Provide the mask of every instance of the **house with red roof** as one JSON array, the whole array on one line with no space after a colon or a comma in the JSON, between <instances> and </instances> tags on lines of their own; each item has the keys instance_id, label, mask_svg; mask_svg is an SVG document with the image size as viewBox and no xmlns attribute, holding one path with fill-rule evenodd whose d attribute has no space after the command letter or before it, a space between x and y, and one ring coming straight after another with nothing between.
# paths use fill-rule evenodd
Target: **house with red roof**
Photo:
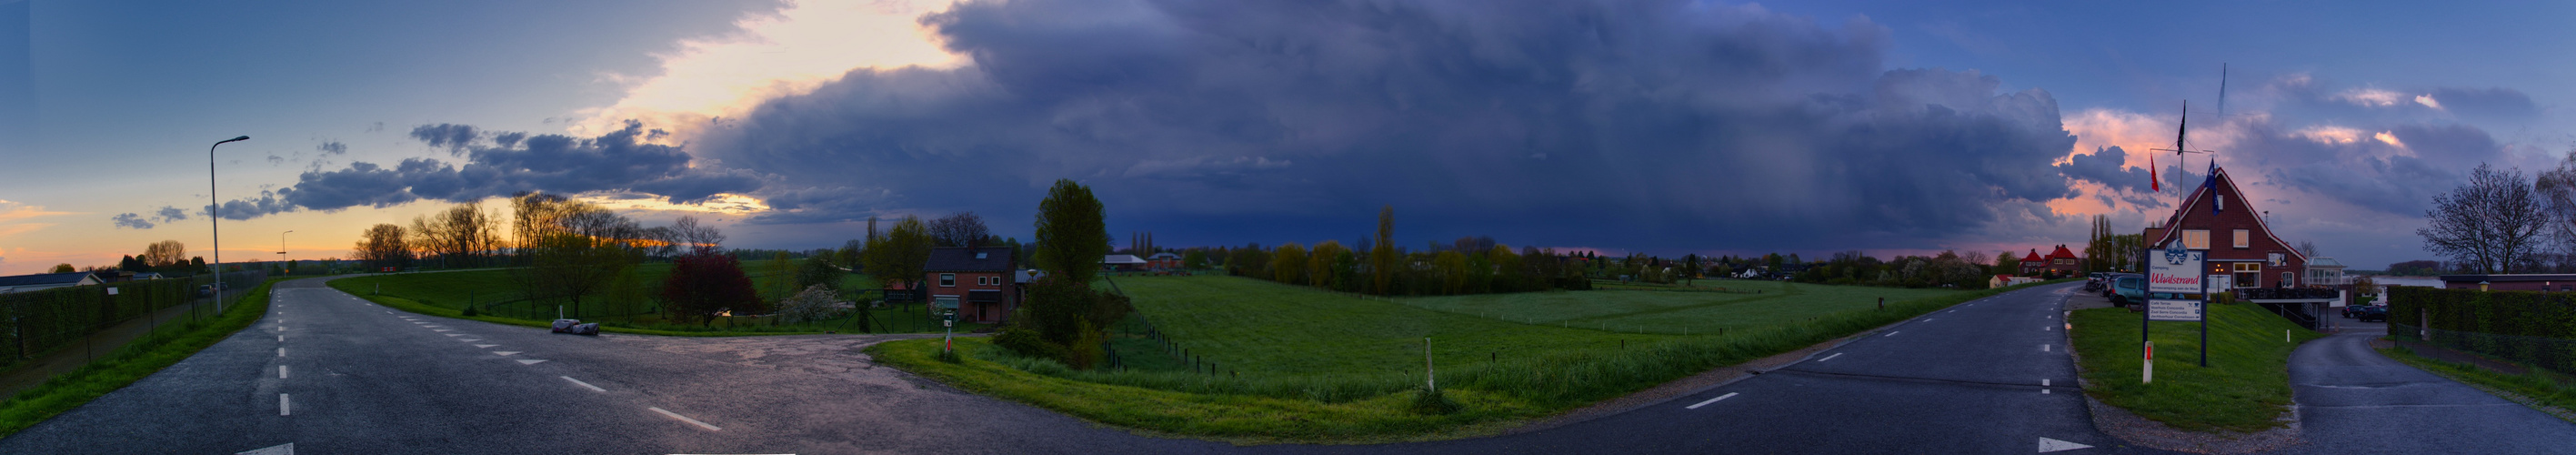
<instances>
[{"instance_id":1,"label":"house with red roof","mask_svg":"<svg viewBox=\"0 0 2576 455\"><path fill-rule=\"evenodd\" d=\"M2276 236L2249 199L2242 195L2225 168L2216 168L2206 183L2196 190L2166 219L2145 229L2144 236L2150 249L2161 250L2178 241L2185 250L2206 251L2205 274L2223 279L2227 288L2277 288L2298 287L2310 258ZM2147 257L2162 257L2150 251Z\"/></svg>"},{"instance_id":2,"label":"house with red roof","mask_svg":"<svg viewBox=\"0 0 2576 455\"><path fill-rule=\"evenodd\" d=\"M2061 244L2054 247L2052 252L2044 256L2033 249L2019 261L2021 276L2071 276L2077 274L2080 267L2080 258L2066 246Z\"/></svg>"}]
</instances>

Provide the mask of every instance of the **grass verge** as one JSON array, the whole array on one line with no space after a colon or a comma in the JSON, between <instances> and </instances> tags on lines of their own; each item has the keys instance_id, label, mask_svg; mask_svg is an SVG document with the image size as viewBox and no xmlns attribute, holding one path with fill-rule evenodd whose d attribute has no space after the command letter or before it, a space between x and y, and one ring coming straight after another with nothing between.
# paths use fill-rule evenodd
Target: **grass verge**
<instances>
[{"instance_id":1,"label":"grass verge","mask_svg":"<svg viewBox=\"0 0 2576 455\"><path fill-rule=\"evenodd\" d=\"M6 437L135 382L178 362L256 322L267 310L271 285L287 278L273 278L241 296L220 315L214 319L184 322L178 330L168 330L148 334L84 366L51 378L0 403L0 437Z\"/></svg>"},{"instance_id":2,"label":"grass verge","mask_svg":"<svg viewBox=\"0 0 2576 455\"><path fill-rule=\"evenodd\" d=\"M2466 363L2449 362L2416 354L2411 347L2402 344L2396 347L2377 350L2389 358L2444 377L2482 388L2514 395L2504 398L2535 408L2576 424L2576 379L2525 364L2516 363L2528 372L2524 374L2509 374Z\"/></svg>"},{"instance_id":3,"label":"grass verge","mask_svg":"<svg viewBox=\"0 0 2576 455\"><path fill-rule=\"evenodd\" d=\"M1273 370L1217 375L1180 371L1078 371L1052 361L1017 357L974 338L957 340L965 358L959 363L938 362L939 339L904 340L876 344L866 349L876 361L971 391L1047 408L1097 422L1160 435L1206 438L1242 443L1368 443L1450 439L1495 434L1519 424L1712 369L1810 346L1990 295L2033 286L1959 293L1892 304L1886 309L1852 310L1725 335L1665 337L1628 346L1557 350L1498 359L1472 355L1440 364L1437 377L1443 397L1459 406L1446 414L1416 413L1415 399L1425 380L1419 369L1301 373Z\"/></svg>"},{"instance_id":4,"label":"grass verge","mask_svg":"<svg viewBox=\"0 0 2576 455\"><path fill-rule=\"evenodd\" d=\"M2298 344L2324 337L2252 305L2208 305L2209 367L2199 367L2200 324L2187 322L2156 322L2152 332L2157 350L2154 383L2141 383L2140 333L2142 314L2119 308L2103 308L2075 311L2070 318L2074 348L2080 356L2087 395L2183 431L2221 430L2251 433L2277 427L2293 398L2286 365ZM2285 331L2292 336L2288 342L2282 338Z\"/></svg>"}]
</instances>

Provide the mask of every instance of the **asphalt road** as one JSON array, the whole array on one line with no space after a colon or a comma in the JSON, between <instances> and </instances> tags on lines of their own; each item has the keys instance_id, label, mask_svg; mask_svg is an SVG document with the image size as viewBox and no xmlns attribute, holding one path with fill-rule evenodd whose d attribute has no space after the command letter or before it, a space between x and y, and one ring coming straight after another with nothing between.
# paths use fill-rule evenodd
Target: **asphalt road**
<instances>
[{"instance_id":1,"label":"asphalt road","mask_svg":"<svg viewBox=\"0 0 2576 455\"><path fill-rule=\"evenodd\" d=\"M1216 452L1493 454L1498 453L2034 453L2158 453L2126 446L2093 428L2063 342L2062 306L2075 284L2052 286L1989 297L1897 324L1773 371L1661 403L1546 430L1473 440L1362 446L1271 445L1251 447L1139 436L1029 406L969 394L868 362L856 349L899 336L836 335L718 338L553 335L541 329L422 316L383 308L307 280L281 282L270 315L255 325L151 377L3 440L0 453L226 453L291 447L303 453L1191 453ZM2291 450L2302 453L2564 453L2576 443L2576 427L2377 356L2365 344L2378 330L2357 328L2301 348L2291 367L2310 442Z\"/></svg>"},{"instance_id":2,"label":"asphalt road","mask_svg":"<svg viewBox=\"0 0 2576 455\"><path fill-rule=\"evenodd\" d=\"M1229 447L1221 443L1145 438L1027 406L966 394L862 361L851 350L890 337L822 336L695 338L554 335L542 329L423 316L383 308L309 280L279 282L270 314L257 324L165 370L1 441L0 453L232 453L287 445L301 453L1088 453L1203 452Z\"/></svg>"},{"instance_id":3,"label":"asphalt road","mask_svg":"<svg viewBox=\"0 0 2576 455\"><path fill-rule=\"evenodd\" d=\"M2288 450L2295 453L2402 453L2557 454L2576 453L2576 425L2384 357L2370 348L2369 341L2386 334L2385 324L2344 321L2344 333L2304 344L2292 356L2290 372L2308 444Z\"/></svg>"},{"instance_id":4,"label":"asphalt road","mask_svg":"<svg viewBox=\"0 0 2576 455\"><path fill-rule=\"evenodd\" d=\"M1286 447L1280 451L1441 453L1450 454L1533 453L2035 453L2044 447L2069 449L2062 453L2138 453L2155 451L2122 447L2112 438L2095 430L2075 380L2074 365L2065 351L2061 305L2078 284L2066 284L2004 294L1967 303L1886 328L1782 368L1685 397L1601 418L1537 432L1472 440L1362 447Z\"/></svg>"}]
</instances>

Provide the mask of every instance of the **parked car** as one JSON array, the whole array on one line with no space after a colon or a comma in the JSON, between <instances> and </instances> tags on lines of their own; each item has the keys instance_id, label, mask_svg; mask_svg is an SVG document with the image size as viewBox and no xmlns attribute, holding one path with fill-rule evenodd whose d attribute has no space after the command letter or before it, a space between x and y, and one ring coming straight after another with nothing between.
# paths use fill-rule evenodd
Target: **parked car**
<instances>
[{"instance_id":1,"label":"parked car","mask_svg":"<svg viewBox=\"0 0 2576 455\"><path fill-rule=\"evenodd\" d=\"M2113 280L2111 300L2117 306L2143 305L2146 299L2146 276L2137 274L2117 274Z\"/></svg>"},{"instance_id":2,"label":"parked car","mask_svg":"<svg viewBox=\"0 0 2576 455\"><path fill-rule=\"evenodd\" d=\"M2386 322L2388 317L2388 312L2386 307L2382 306L2363 306L2353 310L2353 317L2361 322Z\"/></svg>"},{"instance_id":3,"label":"parked car","mask_svg":"<svg viewBox=\"0 0 2576 455\"><path fill-rule=\"evenodd\" d=\"M2087 280L2083 288L2085 291L2097 291L2104 287L2104 280L2106 273L2097 272L2087 274Z\"/></svg>"}]
</instances>

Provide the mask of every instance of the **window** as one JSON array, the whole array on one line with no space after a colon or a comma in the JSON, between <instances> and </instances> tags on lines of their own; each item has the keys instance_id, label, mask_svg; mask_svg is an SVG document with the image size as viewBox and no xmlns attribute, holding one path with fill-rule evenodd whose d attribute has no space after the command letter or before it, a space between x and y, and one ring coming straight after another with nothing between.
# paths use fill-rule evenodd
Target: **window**
<instances>
[{"instance_id":1,"label":"window","mask_svg":"<svg viewBox=\"0 0 2576 455\"><path fill-rule=\"evenodd\" d=\"M2224 211L2224 194L2215 194L2215 211Z\"/></svg>"},{"instance_id":2,"label":"window","mask_svg":"<svg viewBox=\"0 0 2576 455\"><path fill-rule=\"evenodd\" d=\"M2296 285L2295 273L2291 272L2281 272L2281 287L2295 287Z\"/></svg>"},{"instance_id":3,"label":"window","mask_svg":"<svg viewBox=\"0 0 2576 455\"><path fill-rule=\"evenodd\" d=\"M2240 249L2250 248L2250 230L2242 229L2237 229L2233 231L2233 247Z\"/></svg>"},{"instance_id":4,"label":"window","mask_svg":"<svg viewBox=\"0 0 2576 455\"><path fill-rule=\"evenodd\" d=\"M2198 250L2204 250L2209 249L2210 243L2209 234L2209 230L2184 230L2182 233L2182 240L2185 249Z\"/></svg>"},{"instance_id":5,"label":"window","mask_svg":"<svg viewBox=\"0 0 2576 455\"><path fill-rule=\"evenodd\" d=\"M2286 255L2283 253L2275 252L2268 254L2267 258L2269 266L2278 267L2286 267Z\"/></svg>"},{"instance_id":6,"label":"window","mask_svg":"<svg viewBox=\"0 0 2576 455\"><path fill-rule=\"evenodd\" d=\"M2260 288L2260 274L2262 267L2261 263L2245 262L2231 263L2233 273L2234 287L2239 288Z\"/></svg>"},{"instance_id":7,"label":"window","mask_svg":"<svg viewBox=\"0 0 2576 455\"><path fill-rule=\"evenodd\" d=\"M942 273L939 278L940 286L947 287L951 287L955 286L955 274L951 273Z\"/></svg>"}]
</instances>

